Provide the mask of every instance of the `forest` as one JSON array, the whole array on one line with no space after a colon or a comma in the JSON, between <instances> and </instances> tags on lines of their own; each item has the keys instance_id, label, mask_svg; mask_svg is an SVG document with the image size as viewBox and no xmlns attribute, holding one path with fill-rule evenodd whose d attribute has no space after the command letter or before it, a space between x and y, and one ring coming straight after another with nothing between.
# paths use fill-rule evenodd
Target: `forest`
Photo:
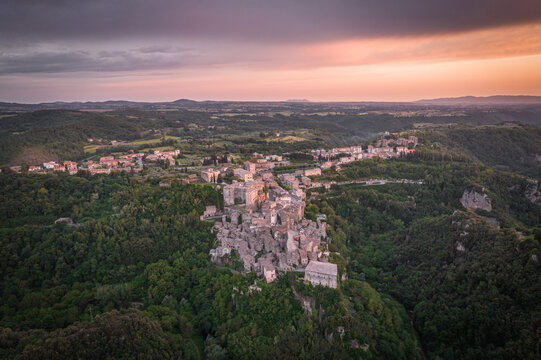
<instances>
[{"instance_id":1,"label":"forest","mask_svg":"<svg viewBox=\"0 0 541 360\"><path fill-rule=\"evenodd\" d=\"M494 159L504 160L503 166L515 172L517 163L524 168L532 164L530 152L532 145L538 144L540 120L538 108L501 109L497 110L452 108L399 104L368 104L314 103L302 104L262 103L217 104L203 103L188 109L176 108L163 111L145 107L120 108L116 106L98 111L88 111L60 109L39 110L18 113L0 112L0 165L20 165L24 162L34 165L53 160L69 160L78 161L89 157L84 150L90 139L103 139L101 152L112 152L124 150L139 150L145 147L131 145L127 148L106 146L113 140L122 141L163 138L173 135L177 140L161 143L181 149L186 153L203 156L233 153L248 154L254 152L294 152L320 148L366 144L375 137L387 132L432 129L424 133L429 141L436 133L438 142L447 148L458 148L484 162L492 155L492 164L499 165ZM506 129L500 129L486 134L488 127L476 134L470 127L505 123L516 124L522 123L531 125L519 125L515 135L509 137ZM501 153L502 146L487 154L483 151L485 145L497 144L502 138L506 145L511 138L514 142L507 153ZM446 132L450 124L470 126L464 131ZM524 136L531 139L518 152L510 151L522 143ZM468 149L469 144L474 144L475 148Z\"/></svg>"},{"instance_id":2,"label":"forest","mask_svg":"<svg viewBox=\"0 0 541 360\"><path fill-rule=\"evenodd\" d=\"M457 152L464 156L477 160L498 170L509 171L541 179L541 168L536 160L536 156L541 152L541 128L532 125L512 123L504 123L496 125L473 126L469 124L464 124L457 126L437 129L433 131L425 131L418 134L426 145L436 147L440 152L455 153L455 158Z\"/></svg>"},{"instance_id":3,"label":"forest","mask_svg":"<svg viewBox=\"0 0 541 360\"><path fill-rule=\"evenodd\" d=\"M174 185L170 188L159 187L157 182L138 183L134 178L122 175L85 178L76 176L0 174L1 272L2 276L0 318L0 357L17 359L48 358L94 358L100 354L122 359L149 357L157 358L218 359L288 358L321 359L354 357L419 359L421 355L409 318L401 304L387 295L379 293L366 282L357 280L344 281L339 290L308 286L299 281L294 273L283 275L273 284L258 282L259 290L250 291L256 276L236 274L210 264L208 253L215 239L208 222L200 222L199 217L206 205L223 206L220 192L210 185ZM70 216L74 221L73 227L54 219ZM304 310L299 299L310 299L311 307Z\"/></svg>"},{"instance_id":4,"label":"forest","mask_svg":"<svg viewBox=\"0 0 541 360\"><path fill-rule=\"evenodd\" d=\"M166 111L125 109L97 113L73 110L43 110L0 117L0 165L31 158L34 153L47 157L83 159L87 137L122 140L159 139L155 146L175 146L185 156L213 157L234 154L240 163L254 152L286 154L293 164L274 168L275 175L315 164L306 150L341 145L367 145L375 137L415 134L421 144L412 155L390 159L370 159L343 165L340 172L330 168L312 180L358 183L308 189L305 216L313 220L321 212L327 215L330 260L338 265L339 289L315 287L302 282L302 273L282 273L276 282L268 284L252 274L243 274L210 263L208 254L216 239L211 222L199 219L208 204L223 209L221 188L203 184L159 186L161 174L172 180L171 173L156 171L157 176L134 176L120 172L105 176L14 173L5 167L0 174L0 358L15 359L113 358L236 359L541 359L541 207L535 197L539 193L540 167L535 160L541 149L537 112L526 109L490 111L471 109L449 113L450 109L368 109L310 114L299 111L271 111L254 103L253 108L226 112L219 108ZM463 207L460 200L465 191L480 192L490 199L491 211ZM364 184L367 179L414 180L418 183ZM140 150L143 145L117 146L116 151ZM112 152L112 146L95 150L98 157ZM515 122L518 117L530 125ZM383 135L388 130L401 133Z\"/></svg>"},{"instance_id":5,"label":"forest","mask_svg":"<svg viewBox=\"0 0 541 360\"><path fill-rule=\"evenodd\" d=\"M520 176L497 171L468 162L430 161L415 159L397 159L383 164L379 161L365 162L344 167L344 176L357 176L390 175L416 179L424 177L426 184L391 184L367 187L358 184L334 187L306 208L313 213L324 212L333 228L333 244L348 261L346 265L349 278L368 282L378 291L390 295L404 305L412 315L414 325L420 336L427 358L461 359L483 359L540 358L541 304L538 299L541 294L541 267L538 259L541 252L541 209L524 196L525 179ZM459 202L462 191L472 187L484 190L490 197L494 206L490 213L480 210L468 213Z\"/></svg>"}]
</instances>

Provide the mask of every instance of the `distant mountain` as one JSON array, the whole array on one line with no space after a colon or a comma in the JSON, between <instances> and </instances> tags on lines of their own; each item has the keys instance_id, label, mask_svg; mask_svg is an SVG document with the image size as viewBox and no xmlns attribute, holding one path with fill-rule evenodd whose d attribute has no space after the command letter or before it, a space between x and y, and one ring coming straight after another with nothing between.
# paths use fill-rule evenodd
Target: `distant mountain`
<instances>
[{"instance_id":1,"label":"distant mountain","mask_svg":"<svg viewBox=\"0 0 541 360\"><path fill-rule=\"evenodd\" d=\"M197 104L198 102L194 100L188 99L180 99L170 102L173 104L179 104L177 105L184 104Z\"/></svg>"},{"instance_id":2,"label":"distant mountain","mask_svg":"<svg viewBox=\"0 0 541 360\"><path fill-rule=\"evenodd\" d=\"M31 104L0 102L0 111L7 112L25 112L29 111L61 109L68 110L112 110L136 108L147 110L180 109L212 109L230 106L236 109L240 107L262 111L272 108L276 110L306 109L316 107L326 107L330 110L335 111L353 106L366 107L373 107L393 109L399 107L403 110L407 108L417 108L421 106L516 106L541 105L541 96L528 96L524 95L516 96L498 95L496 96L482 97L468 96L452 98L425 99L412 102L313 102L307 99L290 99L283 101L213 101L209 100L199 101L183 98L168 102L141 102L120 100L76 102L65 102L61 101Z\"/></svg>"},{"instance_id":3,"label":"distant mountain","mask_svg":"<svg viewBox=\"0 0 541 360\"><path fill-rule=\"evenodd\" d=\"M0 102L0 111L26 111L62 109L77 110L111 110L137 108L148 110L158 110L164 108L196 108L213 102L208 101L200 102L187 99L180 99L169 102L142 102L119 100L111 100L99 102L98 101L76 102L66 102L60 101L35 104L10 103L6 102Z\"/></svg>"},{"instance_id":4,"label":"distant mountain","mask_svg":"<svg viewBox=\"0 0 541 360\"><path fill-rule=\"evenodd\" d=\"M428 105L477 105L481 106L486 105L541 105L541 96L535 96L519 95L515 96L507 95L497 95L493 96L483 97L468 96L449 98L425 99L419 100L414 102L415 104Z\"/></svg>"}]
</instances>

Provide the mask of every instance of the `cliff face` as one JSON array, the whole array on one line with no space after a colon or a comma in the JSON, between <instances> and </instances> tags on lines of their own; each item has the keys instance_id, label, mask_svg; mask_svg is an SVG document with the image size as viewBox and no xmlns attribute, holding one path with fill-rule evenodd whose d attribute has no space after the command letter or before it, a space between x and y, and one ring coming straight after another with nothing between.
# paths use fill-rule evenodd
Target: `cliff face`
<instances>
[{"instance_id":1,"label":"cliff face","mask_svg":"<svg viewBox=\"0 0 541 360\"><path fill-rule=\"evenodd\" d=\"M460 200L461 204L466 208L471 209L477 209L479 208L488 211L492 211L492 206L490 200L486 194L477 192L472 190L472 191L465 190Z\"/></svg>"},{"instance_id":2,"label":"cliff face","mask_svg":"<svg viewBox=\"0 0 541 360\"><path fill-rule=\"evenodd\" d=\"M527 181L527 185L525 191L525 196L533 203L539 203L541 200L541 192L539 191L538 180L528 179Z\"/></svg>"},{"instance_id":3,"label":"cliff face","mask_svg":"<svg viewBox=\"0 0 541 360\"><path fill-rule=\"evenodd\" d=\"M313 310L314 310L316 306L315 299L312 297L301 294L292 286L291 288L295 297L300 303L304 311L309 313L311 314Z\"/></svg>"}]
</instances>

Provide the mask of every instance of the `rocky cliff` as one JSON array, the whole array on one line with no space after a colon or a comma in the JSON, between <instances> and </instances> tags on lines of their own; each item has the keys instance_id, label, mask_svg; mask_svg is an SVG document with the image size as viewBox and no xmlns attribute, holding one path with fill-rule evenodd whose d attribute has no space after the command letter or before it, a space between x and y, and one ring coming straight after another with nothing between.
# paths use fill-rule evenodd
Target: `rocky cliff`
<instances>
[{"instance_id":1,"label":"rocky cliff","mask_svg":"<svg viewBox=\"0 0 541 360\"><path fill-rule=\"evenodd\" d=\"M486 194L477 192L473 190L469 191L465 190L460 200L461 204L466 208L471 209L477 209L479 208L488 211L492 211L492 206L490 200Z\"/></svg>"},{"instance_id":2,"label":"rocky cliff","mask_svg":"<svg viewBox=\"0 0 541 360\"><path fill-rule=\"evenodd\" d=\"M538 180L529 179L527 180L527 184L524 195L533 203L537 203L541 202L541 193L539 190Z\"/></svg>"}]
</instances>

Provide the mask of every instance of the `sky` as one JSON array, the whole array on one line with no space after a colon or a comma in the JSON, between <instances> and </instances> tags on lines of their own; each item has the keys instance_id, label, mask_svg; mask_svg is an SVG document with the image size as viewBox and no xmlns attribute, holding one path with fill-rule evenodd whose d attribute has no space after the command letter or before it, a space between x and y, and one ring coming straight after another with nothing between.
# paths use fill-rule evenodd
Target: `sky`
<instances>
[{"instance_id":1,"label":"sky","mask_svg":"<svg viewBox=\"0 0 541 360\"><path fill-rule=\"evenodd\" d=\"M0 15L0 101L24 102L129 100L136 101L170 101L182 98L198 100L264 100L308 99L314 101L409 101L421 99L470 95L485 96L498 94L521 95L541 95L541 0L151 0L3 0Z\"/></svg>"}]
</instances>

